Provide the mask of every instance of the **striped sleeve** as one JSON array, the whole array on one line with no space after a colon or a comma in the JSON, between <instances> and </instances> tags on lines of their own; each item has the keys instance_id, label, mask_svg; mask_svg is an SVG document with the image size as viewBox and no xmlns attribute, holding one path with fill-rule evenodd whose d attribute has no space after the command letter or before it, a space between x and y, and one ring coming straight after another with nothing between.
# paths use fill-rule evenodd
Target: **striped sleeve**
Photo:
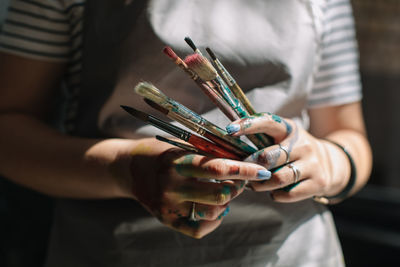
<instances>
[{"instance_id":1,"label":"striped sleeve","mask_svg":"<svg viewBox=\"0 0 400 267\"><path fill-rule=\"evenodd\" d=\"M0 51L25 57L50 61L64 62L69 60L70 46L70 25L67 12L62 1L54 0L11 0L8 11L0 36Z\"/></svg>"},{"instance_id":2,"label":"striped sleeve","mask_svg":"<svg viewBox=\"0 0 400 267\"><path fill-rule=\"evenodd\" d=\"M352 8L349 0L330 0L327 4L323 23L324 27L322 38L322 42L319 65L315 76L314 85L309 100L308 104L310 108L325 106L339 105L359 101L362 97L358 58L358 50L355 33L354 20L352 12Z\"/></svg>"}]
</instances>

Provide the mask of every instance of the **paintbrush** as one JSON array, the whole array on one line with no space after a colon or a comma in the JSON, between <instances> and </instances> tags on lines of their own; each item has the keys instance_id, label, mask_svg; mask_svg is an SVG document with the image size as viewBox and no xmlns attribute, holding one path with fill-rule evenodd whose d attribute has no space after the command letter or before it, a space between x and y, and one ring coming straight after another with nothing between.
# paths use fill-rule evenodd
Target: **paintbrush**
<instances>
[{"instance_id":1,"label":"paintbrush","mask_svg":"<svg viewBox=\"0 0 400 267\"><path fill-rule=\"evenodd\" d=\"M236 81L232 76L226 69L220 61L209 47L207 47L206 50L210 56L216 66L222 75L222 76L227 84L230 88L233 93L245 107L247 111L250 115L254 115L256 112L251 103L242 90Z\"/></svg>"},{"instance_id":2,"label":"paintbrush","mask_svg":"<svg viewBox=\"0 0 400 267\"><path fill-rule=\"evenodd\" d=\"M208 60L208 59L199 54L193 54L186 57L184 61L190 69L192 69L201 79L205 81L209 81L214 87L214 89L218 91L229 105L233 108L239 117L244 117L248 114L240 102L236 98L232 93L229 88L218 74L215 69Z\"/></svg>"},{"instance_id":3,"label":"paintbrush","mask_svg":"<svg viewBox=\"0 0 400 267\"><path fill-rule=\"evenodd\" d=\"M198 54L192 54L184 60L187 65L190 68L198 74L200 78L206 81L211 81L217 86L219 91L223 96L230 106L234 107L233 108L241 118L248 116L250 115L245 109L238 99L234 96L229 88L219 75L208 59ZM254 144L260 149L273 144L268 136L264 134L256 134L254 135L249 135L247 136L253 144Z\"/></svg>"},{"instance_id":4,"label":"paintbrush","mask_svg":"<svg viewBox=\"0 0 400 267\"><path fill-rule=\"evenodd\" d=\"M169 123L149 114L142 112L131 107L121 105L121 109L122 108L131 115L160 129L174 136L191 144L198 149L212 155L218 157L239 160L241 159L238 156L232 153L227 151L215 144L187 131Z\"/></svg>"},{"instance_id":5,"label":"paintbrush","mask_svg":"<svg viewBox=\"0 0 400 267\"><path fill-rule=\"evenodd\" d=\"M201 51L199 50L190 37L188 37L188 36L184 38L185 42L192 48L194 52L200 55L202 55Z\"/></svg>"},{"instance_id":6,"label":"paintbrush","mask_svg":"<svg viewBox=\"0 0 400 267\"><path fill-rule=\"evenodd\" d=\"M175 53L171 47L167 46L163 49L164 54L165 54L178 66L188 74L190 78L194 80L194 81L200 88L219 109L232 121L237 120L239 117L233 110L224 100L220 94L212 88L205 82L201 79L199 77L195 72L191 70L181 58Z\"/></svg>"},{"instance_id":7,"label":"paintbrush","mask_svg":"<svg viewBox=\"0 0 400 267\"><path fill-rule=\"evenodd\" d=\"M200 153L203 151L200 151L194 147L189 145L166 138L158 135L155 136L157 140L168 143L185 150L188 151L195 153Z\"/></svg>"},{"instance_id":8,"label":"paintbrush","mask_svg":"<svg viewBox=\"0 0 400 267\"><path fill-rule=\"evenodd\" d=\"M238 138L230 136L224 129L222 129L186 107L163 94L160 90L150 83L146 82L139 82L134 89L136 93L146 98L151 100L159 105L164 108L168 110L184 120L189 120L196 124L200 127L206 130L223 139L233 145L237 148L242 150L250 154L256 152L256 149L246 143L242 141Z\"/></svg>"},{"instance_id":9,"label":"paintbrush","mask_svg":"<svg viewBox=\"0 0 400 267\"><path fill-rule=\"evenodd\" d=\"M208 139L219 145L229 151L237 155L242 158L246 158L249 154L237 148L228 142L221 138L215 135L200 127L196 124L189 120L184 119L178 116L174 113L162 107L156 103L148 99L144 98L144 101L150 106L155 109L159 111L168 117L178 122L191 130Z\"/></svg>"}]
</instances>

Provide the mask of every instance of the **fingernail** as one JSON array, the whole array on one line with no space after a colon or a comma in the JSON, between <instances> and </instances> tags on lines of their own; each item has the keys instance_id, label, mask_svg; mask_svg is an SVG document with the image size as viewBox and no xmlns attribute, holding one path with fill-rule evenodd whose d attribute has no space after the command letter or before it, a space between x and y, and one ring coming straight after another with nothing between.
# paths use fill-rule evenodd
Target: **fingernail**
<instances>
[{"instance_id":1,"label":"fingernail","mask_svg":"<svg viewBox=\"0 0 400 267\"><path fill-rule=\"evenodd\" d=\"M236 124L231 124L227 126L226 125L226 129L228 133L229 134L233 134L239 131L240 129L240 125Z\"/></svg>"},{"instance_id":2,"label":"fingernail","mask_svg":"<svg viewBox=\"0 0 400 267\"><path fill-rule=\"evenodd\" d=\"M257 177L258 179L267 180L271 178L271 172L267 170L259 170L257 173Z\"/></svg>"}]
</instances>

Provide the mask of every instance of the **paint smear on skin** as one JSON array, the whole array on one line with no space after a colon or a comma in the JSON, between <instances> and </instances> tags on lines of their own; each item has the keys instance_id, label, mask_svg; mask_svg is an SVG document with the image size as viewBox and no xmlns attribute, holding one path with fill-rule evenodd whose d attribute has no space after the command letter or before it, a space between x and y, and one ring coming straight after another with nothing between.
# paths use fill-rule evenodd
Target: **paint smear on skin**
<instances>
[{"instance_id":1,"label":"paint smear on skin","mask_svg":"<svg viewBox=\"0 0 400 267\"><path fill-rule=\"evenodd\" d=\"M229 168L228 175L239 175L240 173L240 167L236 165L231 165L233 166L229 166Z\"/></svg>"},{"instance_id":2,"label":"paint smear on skin","mask_svg":"<svg viewBox=\"0 0 400 267\"><path fill-rule=\"evenodd\" d=\"M285 120L283 120L284 123L286 127L287 135L290 135L292 131L292 126Z\"/></svg>"},{"instance_id":3,"label":"paint smear on skin","mask_svg":"<svg viewBox=\"0 0 400 267\"><path fill-rule=\"evenodd\" d=\"M252 117L265 117L265 113L255 113L257 114L253 114Z\"/></svg>"},{"instance_id":4,"label":"paint smear on skin","mask_svg":"<svg viewBox=\"0 0 400 267\"><path fill-rule=\"evenodd\" d=\"M277 116L279 115L272 114L272 119L276 122L281 123L282 121L281 117Z\"/></svg>"},{"instance_id":5,"label":"paint smear on skin","mask_svg":"<svg viewBox=\"0 0 400 267\"><path fill-rule=\"evenodd\" d=\"M200 222L198 221L184 220L187 225L188 226L193 228L197 228L195 229L199 228L200 224Z\"/></svg>"},{"instance_id":6,"label":"paint smear on skin","mask_svg":"<svg viewBox=\"0 0 400 267\"><path fill-rule=\"evenodd\" d=\"M222 219L224 217L228 214L230 210L230 206L227 206L223 213L218 216L218 219Z\"/></svg>"},{"instance_id":7,"label":"paint smear on skin","mask_svg":"<svg viewBox=\"0 0 400 267\"><path fill-rule=\"evenodd\" d=\"M278 148L273 150L268 150L264 149L257 152L252 155L253 162L254 161L258 163L261 164L268 169L270 169L276 167L277 161L278 161L281 154L281 149Z\"/></svg>"},{"instance_id":8,"label":"paint smear on skin","mask_svg":"<svg viewBox=\"0 0 400 267\"><path fill-rule=\"evenodd\" d=\"M175 168L178 174L179 174L183 176L192 176L194 173L194 171L189 169L191 169L192 168L188 168L187 169L188 165L192 165L195 155L191 154L187 155L186 155L174 161L175 165L176 164Z\"/></svg>"},{"instance_id":9,"label":"paint smear on skin","mask_svg":"<svg viewBox=\"0 0 400 267\"><path fill-rule=\"evenodd\" d=\"M238 185L235 185L237 191L241 190L246 184L247 181L242 181L244 180L240 181Z\"/></svg>"},{"instance_id":10,"label":"paint smear on skin","mask_svg":"<svg viewBox=\"0 0 400 267\"><path fill-rule=\"evenodd\" d=\"M138 155L147 153L153 150L151 146L144 144L141 144L137 145L131 152L132 157L134 155Z\"/></svg>"},{"instance_id":11,"label":"paint smear on skin","mask_svg":"<svg viewBox=\"0 0 400 267\"><path fill-rule=\"evenodd\" d=\"M205 214L204 212L200 211L196 211L197 216L201 218L204 218Z\"/></svg>"},{"instance_id":12,"label":"paint smear on skin","mask_svg":"<svg viewBox=\"0 0 400 267\"><path fill-rule=\"evenodd\" d=\"M231 192L231 187L227 185L224 185L221 191L222 194L225 195L229 195Z\"/></svg>"},{"instance_id":13,"label":"paint smear on skin","mask_svg":"<svg viewBox=\"0 0 400 267\"><path fill-rule=\"evenodd\" d=\"M299 132L297 126L295 126L294 135L290 140L289 142L288 149L289 154L293 149L293 148L299 137Z\"/></svg>"}]
</instances>

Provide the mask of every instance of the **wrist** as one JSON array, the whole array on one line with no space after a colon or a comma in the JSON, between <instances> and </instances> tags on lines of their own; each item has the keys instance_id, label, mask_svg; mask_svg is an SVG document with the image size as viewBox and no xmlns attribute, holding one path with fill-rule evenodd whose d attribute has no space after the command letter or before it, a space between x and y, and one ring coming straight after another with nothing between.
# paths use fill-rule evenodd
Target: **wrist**
<instances>
[{"instance_id":1,"label":"wrist","mask_svg":"<svg viewBox=\"0 0 400 267\"><path fill-rule=\"evenodd\" d=\"M343 200L349 196L356 182L356 167L352 157L346 149L341 145L333 141L325 140L326 145L330 146L332 151L337 151L335 152L331 152L331 160L333 173L332 176L332 185L329 191L323 196L317 196L313 199L324 204L334 204L339 202Z\"/></svg>"}]
</instances>

